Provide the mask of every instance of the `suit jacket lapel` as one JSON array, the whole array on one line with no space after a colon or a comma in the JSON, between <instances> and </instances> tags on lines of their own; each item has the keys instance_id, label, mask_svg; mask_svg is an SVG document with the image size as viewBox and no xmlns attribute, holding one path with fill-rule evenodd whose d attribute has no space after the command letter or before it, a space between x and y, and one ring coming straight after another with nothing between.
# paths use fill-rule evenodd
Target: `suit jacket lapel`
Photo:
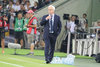
<instances>
[{"instance_id":1,"label":"suit jacket lapel","mask_svg":"<svg viewBox=\"0 0 100 67\"><path fill-rule=\"evenodd\" d=\"M56 17L55 13L54 15L54 23L53 27L55 25Z\"/></svg>"}]
</instances>

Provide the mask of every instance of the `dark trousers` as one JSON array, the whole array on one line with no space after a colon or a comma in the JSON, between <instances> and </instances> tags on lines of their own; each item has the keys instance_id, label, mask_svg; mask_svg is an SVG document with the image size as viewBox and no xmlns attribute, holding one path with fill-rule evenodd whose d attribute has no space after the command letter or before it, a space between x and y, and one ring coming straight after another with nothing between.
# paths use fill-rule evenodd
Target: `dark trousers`
<instances>
[{"instance_id":1,"label":"dark trousers","mask_svg":"<svg viewBox=\"0 0 100 67\"><path fill-rule=\"evenodd\" d=\"M72 46L72 41L74 38L74 34L71 33L71 37L69 38L71 38L70 43L70 53L72 53L72 49L73 51Z\"/></svg>"},{"instance_id":2,"label":"dark trousers","mask_svg":"<svg viewBox=\"0 0 100 67\"><path fill-rule=\"evenodd\" d=\"M57 37L54 36L54 34L49 34L49 36L48 37L44 39L45 43L45 59L46 61L50 61L51 63L54 53L56 40Z\"/></svg>"},{"instance_id":3,"label":"dark trousers","mask_svg":"<svg viewBox=\"0 0 100 67\"><path fill-rule=\"evenodd\" d=\"M74 38L74 34L71 33L70 40L70 52L68 53L72 53L72 41ZM67 43L68 45L68 35L65 40Z\"/></svg>"},{"instance_id":4,"label":"dark trousers","mask_svg":"<svg viewBox=\"0 0 100 67\"><path fill-rule=\"evenodd\" d=\"M27 34L25 30L23 33L23 38L24 48L28 48L27 45L28 45Z\"/></svg>"},{"instance_id":5,"label":"dark trousers","mask_svg":"<svg viewBox=\"0 0 100 67\"><path fill-rule=\"evenodd\" d=\"M12 29L11 28L9 34L10 32L10 36L14 36L14 30Z\"/></svg>"}]
</instances>

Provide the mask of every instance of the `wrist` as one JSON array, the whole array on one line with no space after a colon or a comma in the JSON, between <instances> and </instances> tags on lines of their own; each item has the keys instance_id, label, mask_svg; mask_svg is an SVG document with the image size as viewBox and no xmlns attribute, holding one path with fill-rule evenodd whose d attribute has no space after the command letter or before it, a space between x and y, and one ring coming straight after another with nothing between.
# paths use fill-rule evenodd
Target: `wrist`
<instances>
[{"instance_id":1,"label":"wrist","mask_svg":"<svg viewBox=\"0 0 100 67\"><path fill-rule=\"evenodd\" d=\"M49 20L47 18L44 20Z\"/></svg>"}]
</instances>

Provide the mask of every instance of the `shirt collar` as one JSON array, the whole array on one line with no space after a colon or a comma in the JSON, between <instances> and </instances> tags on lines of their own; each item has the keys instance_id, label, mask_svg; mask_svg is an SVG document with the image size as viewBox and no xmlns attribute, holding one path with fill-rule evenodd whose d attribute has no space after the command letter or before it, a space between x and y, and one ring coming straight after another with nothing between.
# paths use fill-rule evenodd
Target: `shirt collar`
<instances>
[{"instance_id":1,"label":"shirt collar","mask_svg":"<svg viewBox=\"0 0 100 67\"><path fill-rule=\"evenodd\" d=\"M54 19L54 15L56 14L52 14L52 19ZM49 16L51 16L50 13Z\"/></svg>"},{"instance_id":2,"label":"shirt collar","mask_svg":"<svg viewBox=\"0 0 100 67\"><path fill-rule=\"evenodd\" d=\"M54 14L52 14L52 17L54 17ZM51 16L50 13L49 16Z\"/></svg>"}]
</instances>

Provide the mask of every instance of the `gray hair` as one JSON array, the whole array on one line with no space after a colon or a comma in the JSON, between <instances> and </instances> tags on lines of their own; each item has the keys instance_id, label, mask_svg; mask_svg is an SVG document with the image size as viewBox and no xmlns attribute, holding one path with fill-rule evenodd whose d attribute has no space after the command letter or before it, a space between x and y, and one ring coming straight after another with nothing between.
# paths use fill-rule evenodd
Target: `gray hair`
<instances>
[{"instance_id":1,"label":"gray hair","mask_svg":"<svg viewBox=\"0 0 100 67\"><path fill-rule=\"evenodd\" d=\"M55 6L51 5L49 5L48 8L51 7L54 9L55 12Z\"/></svg>"}]
</instances>

